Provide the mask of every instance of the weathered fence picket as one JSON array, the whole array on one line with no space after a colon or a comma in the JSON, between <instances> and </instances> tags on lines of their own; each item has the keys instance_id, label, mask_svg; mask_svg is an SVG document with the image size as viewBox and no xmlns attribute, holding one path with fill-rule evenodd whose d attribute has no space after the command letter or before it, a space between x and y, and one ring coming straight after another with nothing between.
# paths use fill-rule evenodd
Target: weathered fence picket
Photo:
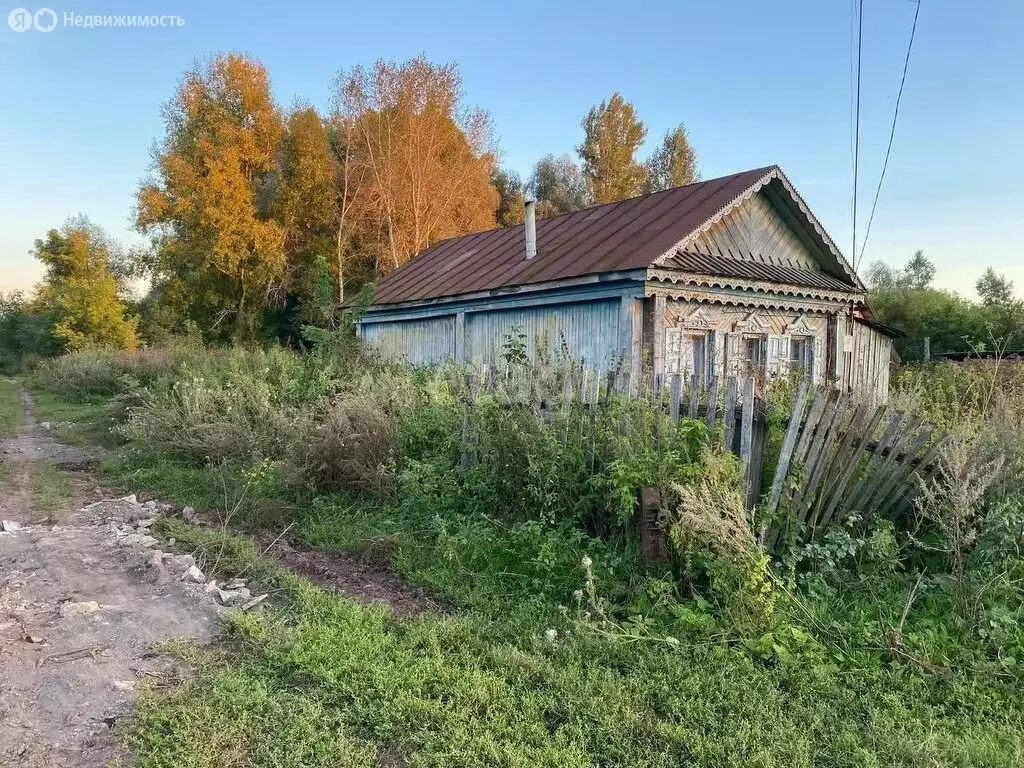
<instances>
[{"instance_id":1,"label":"weathered fence picket","mask_svg":"<svg viewBox=\"0 0 1024 768\"><path fill-rule=\"evenodd\" d=\"M762 533L766 545L777 546L786 534L810 538L853 511L885 515L897 519L909 510L922 478L935 476L934 458L943 440L934 428L890 408L856 401L848 395L801 380L787 414L783 415L784 430L771 483L762 496L761 480L766 438L766 415L771 406L758 396L758 382L753 376L704 379L695 375L638 376L616 367L606 371L588 369L580 360L562 369L504 368L486 367L477 372L465 372L458 383L464 405L460 463L467 467L480 460L475 424L475 401L482 394L492 395L506 407L527 407L552 429L563 446L578 438L588 455L591 472L611 457L611 443L598 437L610 428L622 441L649 439L660 447L674 441L682 417L702 422L723 448L738 455L749 508L759 505L775 523ZM663 416L652 421L648 407ZM629 401L648 403L646 407L633 407Z\"/></svg>"}]
</instances>

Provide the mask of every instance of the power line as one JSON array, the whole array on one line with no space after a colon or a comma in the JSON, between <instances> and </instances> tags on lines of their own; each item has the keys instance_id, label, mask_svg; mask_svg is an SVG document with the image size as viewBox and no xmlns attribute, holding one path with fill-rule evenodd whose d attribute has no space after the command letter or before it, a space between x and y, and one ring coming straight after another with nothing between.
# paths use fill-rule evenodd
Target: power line
<instances>
[{"instance_id":1,"label":"power line","mask_svg":"<svg viewBox=\"0 0 1024 768\"><path fill-rule=\"evenodd\" d=\"M870 232L891 152L900 108L901 99L905 84L921 5L921 0L912 0L916 5L915 12L900 84L896 101L889 139L880 176L861 248L860 257L854 262L862 261Z\"/></svg>"},{"instance_id":2,"label":"power line","mask_svg":"<svg viewBox=\"0 0 1024 768\"><path fill-rule=\"evenodd\" d=\"M856 81L855 114L853 196L852 207L852 247L851 256L854 260L854 269L856 269L857 240L856 236L857 230L857 214L859 163L859 143L861 92L861 71L863 27L863 0L858 0L858 27Z\"/></svg>"}]
</instances>

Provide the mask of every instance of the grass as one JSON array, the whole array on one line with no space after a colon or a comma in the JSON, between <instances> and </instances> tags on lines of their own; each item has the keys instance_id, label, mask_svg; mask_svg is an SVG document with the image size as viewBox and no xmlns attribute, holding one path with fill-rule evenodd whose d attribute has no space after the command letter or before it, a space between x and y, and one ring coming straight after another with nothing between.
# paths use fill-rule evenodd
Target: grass
<instances>
[{"instance_id":1,"label":"grass","mask_svg":"<svg viewBox=\"0 0 1024 768\"><path fill-rule=\"evenodd\" d=\"M48 422L53 425L52 433L57 440L69 445L81 447L93 445L99 445L110 448L116 446L117 442L110 429L113 424L112 411L109 398L98 395L86 395L81 399L71 400L46 389L35 386L30 389L35 400L36 419L40 422Z\"/></svg>"},{"instance_id":2,"label":"grass","mask_svg":"<svg viewBox=\"0 0 1024 768\"><path fill-rule=\"evenodd\" d=\"M11 436L23 425L24 415L20 399L19 388L13 381L0 379L0 438Z\"/></svg>"},{"instance_id":3,"label":"grass","mask_svg":"<svg viewBox=\"0 0 1024 768\"><path fill-rule=\"evenodd\" d=\"M230 653L201 666L198 677L168 692L152 690L143 697L128 738L141 767L291 765L308 766L422 765L439 766L676 766L1016 765L1023 759L1019 708L981 706L968 678L957 676L936 688L918 676L880 669L854 678L828 664L816 669L765 666L727 645L693 644L674 649L581 637L548 639L541 634L514 632L472 613L397 622L383 611L329 595L264 558L234 535L200 530L176 520L166 520L162 531L212 560L216 557L225 576L243 571L278 591L280 611L235 616L225 628Z\"/></svg>"},{"instance_id":4,"label":"grass","mask_svg":"<svg viewBox=\"0 0 1024 768\"><path fill-rule=\"evenodd\" d=\"M218 465L170 458L139 439L104 462L102 471L112 483L197 507L233 510L233 525L283 531L312 547L383 554L407 580L431 589L455 611L406 621L325 592L263 556L236 534L198 529L173 518L160 522L161 528L220 578L243 574L275 595L273 609L229 618L222 645L213 649L177 648L198 674L178 687L145 691L127 735L139 766L503 766L975 766L1024 765L1024 697L1014 644L955 627L949 598L938 579L921 594L902 629L902 646L911 659L886 654L881 635L882 613L893 627L916 575L896 562L867 589L821 577L790 585L801 597L778 603L776 622L762 632L737 632L722 604L668 598L671 574L641 568L632 545L610 536L594 539L572 521L532 523L496 507L459 506L459 487L439 464L411 461L394 501L372 502L338 494L315 496L283 485L273 461L236 460ZM614 623L583 619L572 592L584 585L583 556L594 559L594 591L617 611ZM843 540L820 544L818 556L842 561L850 551L871 555L867 543ZM1018 604L997 615L1010 634L1022 614Z\"/></svg>"},{"instance_id":5,"label":"grass","mask_svg":"<svg viewBox=\"0 0 1024 768\"><path fill-rule=\"evenodd\" d=\"M239 617L226 628L229 655L201 669L199 677L170 692L154 691L144 697L129 739L142 766L273 766L288 752L298 765L567 765L693 766L1018 765L1024 758L1024 702L1014 679L980 684L969 669L942 680L864 655L852 669L847 660L759 658L733 642L686 642L675 649L634 637L599 638L558 614L556 600L568 601L574 567L579 581L578 548L547 549L549 584L534 581L545 568L523 556L525 532L462 529L449 556L427 524L392 506L360 504L337 498L308 506L289 533L325 549L363 549L385 534L396 536L395 565L408 579L429 587L461 610L456 614L399 622L384 612L327 594L259 554L237 536L200 530L174 519L163 522L163 531L227 577L243 572L275 592L280 608L264 615ZM106 474L124 485L154 489L166 498L198 506L224 506L226 470L198 468L137 456L105 463ZM249 503L237 513L239 522L258 520L265 502L250 490ZM240 493L226 481L228 502ZM549 627L559 634L552 644L544 634Z\"/></svg>"},{"instance_id":6,"label":"grass","mask_svg":"<svg viewBox=\"0 0 1024 768\"><path fill-rule=\"evenodd\" d=\"M32 469L33 486L32 493L32 511L34 516L40 518L51 519L54 513L67 505L72 496L72 487L69 479L64 473L48 462L34 462Z\"/></svg>"}]
</instances>

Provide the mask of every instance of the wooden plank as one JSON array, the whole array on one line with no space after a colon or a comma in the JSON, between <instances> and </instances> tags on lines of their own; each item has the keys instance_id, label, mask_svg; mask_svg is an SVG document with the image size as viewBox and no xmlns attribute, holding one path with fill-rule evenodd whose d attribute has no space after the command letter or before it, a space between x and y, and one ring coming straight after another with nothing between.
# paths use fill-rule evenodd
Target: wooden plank
<instances>
[{"instance_id":1,"label":"wooden plank","mask_svg":"<svg viewBox=\"0 0 1024 768\"><path fill-rule=\"evenodd\" d=\"M799 444L797 454L802 463L804 471L803 483L794 488L788 505L791 516L799 516L802 511L802 502L807 487L810 482L827 435L833 422L841 412L839 405L839 392L834 390L820 392L821 409L819 417L813 432L807 440L804 454L800 457ZM816 400L816 405L820 402Z\"/></svg>"},{"instance_id":2,"label":"wooden plank","mask_svg":"<svg viewBox=\"0 0 1024 768\"><path fill-rule=\"evenodd\" d=\"M884 430L882 437L875 445L871 453L864 477L859 482L845 501L842 507L844 511L859 510L860 501L866 489L870 484L879 466L883 460L882 456L885 451L898 432L904 415L902 412L894 412L889 415L889 421Z\"/></svg>"},{"instance_id":3,"label":"wooden plank","mask_svg":"<svg viewBox=\"0 0 1024 768\"><path fill-rule=\"evenodd\" d=\"M773 514L777 509L788 472L793 452L796 446L806 404L810 390L810 380L805 377L801 381L796 397L790 419L780 452L766 509L769 514Z\"/></svg>"},{"instance_id":4,"label":"wooden plank","mask_svg":"<svg viewBox=\"0 0 1024 768\"><path fill-rule=\"evenodd\" d=\"M920 427L917 437L908 450L904 451L902 458L897 455L895 460L898 465L887 473L883 471L884 480L874 495L866 499L864 505L866 509L871 509L874 503L879 511L890 506L893 500L893 495L897 488L916 470L916 462L921 451L927 443L934 428L927 424ZM890 455L890 459L898 452L894 450ZM912 430L908 430L906 437L908 438Z\"/></svg>"},{"instance_id":5,"label":"wooden plank","mask_svg":"<svg viewBox=\"0 0 1024 768\"><path fill-rule=\"evenodd\" d=\"M736 377L728 377L726 384L725 400L723 418L723 449L730 452L733 452L733 440L735 428L735 411L737 396L738 382Z\"/></svg>"},{"instance_id":6,"label":"wooden plank","mask_svg":"<svg viewBox=\"0 0 1024 768\"><path fill-rule=\"evenodd\" d=\"M922 421L916 417L910 417L900 428L894 436L888 451L881 464L860 496L856 509L865 512L871 511L870 504L877 495L878 490L888 478L897 463L897 459L904 447L909 444L915 431L920 428Z\"/></svg>"},{"instance_id":7,"label":"wooden plank","mask_svg":"<svg viewBox=\"0 0 1024 768\"><path fill-rule=\"evenodd\" d=\"M562 442L563 446L568 444L568 439L570 427L570 417L573 398L573 388L571 368L567 368L564 375L561 408L563 423L563 433Z\"/></svg>"},{"instance_id":8,"label":"wooden plank","mask_svg":"<svg viewBox=\"0 0 1024 768\"><path fill-rule=\"evenodd\" d=\"M885 405L877 408L867 425L861 425L859 435L852 427L846 445L852 449L842 458L842 472L837 481L830 488L828 492L829 500L823 514L819 514L819 525L823 527L828 525L832 520L836 511L845 498L845 491L856 470L865 447L889 411Z\"/></svg>"},{"instance_id":9,"label":"wooden plank","mask_svg":"<svg viewBox=\"0 0 1024 768\"><path fill-rule=\"evenodd\" d=\"M674 430L679 420L682 382L681 374L676 373L672 375L670 386L669 420Z\"/></svg>"},{"instance_id":10,"label":"wooden plank","mask_svg":"<svg viewBox=\"0 0 1024 768\"><path fill-rule=\"evenodd\" d=\"M471 374L467 372L464 376L465 391L464 392L464 416L461 441L462 443L462 449L460 455L460 464L463 469L469 468L472 464L473 458L470 446L472 432L471 415L473 407L472 379Z\"/></svg>"},{"instance_id":11,"label":"wooden plank","mask_svg":"<svg viewBox=\"0 0 1024 768\"><path fill-rule=\"evenodd\" d=\"M844 429L841 421L837 427L833 437L835 448L833 457L821 478L820 487L816 489L814 498L808 500L808 524L811 530L816 530L821 518L821 513L831 498L835 484L845 471L856 445L856 436L859 436L871 411L870 406L863 399L853 407L848 424Z\"/></svg>"},{"instance_id":12,"label":"wooden plank","mask_svg":"<svg viewBox=\"0 0 1024 768\"><path fill-rule=\"evenodd\" d=\"M584 434L585 423L589 406L589 382L590 370L581 366L581 371L579 397L580 408L579 437L581 440Z\"/></svg>"},{"instance_id":13,"label":"wooden plank","mask_svg":"<svg viewBox=\"0 0 1024 768\"><path fill-rule=\"evenodd\" d=\"M921 484L929 484L941 474L941 468L938 462L934 462L922 475L918 472L914 476L915 484L908 486L906 492L892 512L891 519L897 522L915 506L914 502ZM944 436L932 447L936 448L942 445L948 438Z\"/></svg>"},{"instance_id":14,"label":"wooden plank","mask_svg":"<svg viewBox=\"0 0 1024 768\"><path fill-rule=\"evenodd\" d=\"M764 459L764 448L766 433L766 421L767 407L766 403L755 396L753 414L753 429L750 461L748 475L746 502L749 509L753 509L757 504L761 496L761 487Z\"/></svg>"},{"instance_id":15,"label":"wooden plank","mask_svg":"<svg viewBox=\"0 0 1024 768\"><path fill-rule=\"evenodd\" d=\"M748 490L750 485L750 469L751 465L754 419L754 396L755 386L754 377L750 376L744 381L743 388L741 416L740 450L741 475Z\"/></svg>"},{"instance_id":16,"label":"wooden plank","mask_svg":"<svg viewBox=\"0 0 1024 768\"><path fill-rule=\"evenodd\" d=\"M801 491L795 507L799 510L797 520L798 530L807 527L809 512L814 503L819 485L838 448L835 438L848 411L849 395L844 393L833 406L834 410L831 418L826 420L826 427L818 444L817 450L809 453L808 479Z\"/></svg>"},{"instance_id":17,"label":"wooden plank","mask_svg":"<svg viewBox=\"0 0 1024 768\"><path fill-rule=\"evenodd\" d=\"M791 460L792 464L804 464L809 446L820 421L828 400L828 395L825 390L816 387L812 390L814 398L809 412L804 424Z\"/></svg>"},{"instance_id":18,"label":"wooden plank","mask_svg":"<svg viewBox=\"0 0 1024 768\"><path fill-rule=\"evenodd\" d=\"M698 414L701 393L699 380L696 374L690 375L690 385L688 411L688 418L692 419L696 419Z\"/></svg>"},{"instance_id":19,"label":"wooden plank","mask_svg":"<svg viewBox=\"0 0 1024 768\"><path fill-rule=\"evenodd\" d=\"M596 441L598 412L600 407L600 401L602 381L600 370L596 370L594 380L592 398L592 402L589 412L589 427L588 442L590 461L590 469L592 475L595 471L596 453Z\"/></svg>"},{"instance_id":20,"label":"wooden plank","mask_svg":"<svg viewBox=\"0 0 1024 768\"><path fill-rule=\"evenodd\" d=\"M713 432L717 411L719 377L716 375L712 375L708 392L707 405L705 417L705 424L708 431L709 435Z\"/></svg>"},{"instance_id":21,"label":"wooden plank","mask_svg":"<svg viewBox=\"0 0 1024 768\"><path fill-rule=\"evenodd\" d=\"M905 481L907 487L906 492L897 495L892 502L879 509L879 514L885 516L894 515L899 512L899 507L905 498L916 490L918 477L934 476L938 467L931 465L947 438L945 435L940 435L933 440L932 444L920 459L914 461L912 470Z\"/></svg>"},{"instance_id":22,"label":"wooden plank","mask_svg":"<svg viewBox=\"0 0 1024 768\"><path fill-rule=\"evenodd\" d=\"M640 502L641 512L640 519L641 551L644 558L647 562L666 563L669 559L666 526L666 515L663 509L661 491L656 488L645 487L640 490Z\"/></svg>"}]
</instances>

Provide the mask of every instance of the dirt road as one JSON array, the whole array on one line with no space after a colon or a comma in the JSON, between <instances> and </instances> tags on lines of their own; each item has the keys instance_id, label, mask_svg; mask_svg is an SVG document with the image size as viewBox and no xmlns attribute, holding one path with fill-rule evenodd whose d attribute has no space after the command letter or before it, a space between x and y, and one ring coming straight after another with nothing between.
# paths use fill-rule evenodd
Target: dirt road
<instances>
[{"instance_id":1,"label":"dirt road","mask_svg":"<svg viewBox=\"0 0 1024 768\"><path fill-rule=\"evenodd\" d=\"M58 443L34 419L30 398L22 394L28 424L15 436L0 443L0 522L0 564L0 767L105 766L120 753L117 727L141 685L173 680L188 672L154 651L155 644L178 638L205 642L215 637L222 608L198 585L180 579L186 561L161 553L145 535L146 517L157 513L153 506L114 500L82 471L93 457ZM70 489L59 506L39 510L39 480L44 470Z\"/></svg>"}]
</instances>

